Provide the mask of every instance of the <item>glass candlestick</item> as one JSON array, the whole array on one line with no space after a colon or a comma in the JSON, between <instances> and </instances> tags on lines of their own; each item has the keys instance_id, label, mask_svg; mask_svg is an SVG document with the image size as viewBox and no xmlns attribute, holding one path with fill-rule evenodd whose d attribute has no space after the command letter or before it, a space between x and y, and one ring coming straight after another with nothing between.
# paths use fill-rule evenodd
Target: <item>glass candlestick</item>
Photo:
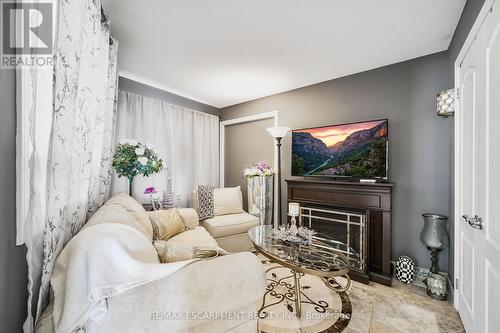
<instances>
[{"instance_id":1,"label":"glass candlestick","mask_svg":"<svg viewBox=\"0 0 500 333\"><path fill-rule=\"evenodd\" d=\"M289 214L291 217L291 224L289 230L292 235L297 235L298 231L298 229L296 223L296 215L293 215Z\"/></svg>"}]
</instances>

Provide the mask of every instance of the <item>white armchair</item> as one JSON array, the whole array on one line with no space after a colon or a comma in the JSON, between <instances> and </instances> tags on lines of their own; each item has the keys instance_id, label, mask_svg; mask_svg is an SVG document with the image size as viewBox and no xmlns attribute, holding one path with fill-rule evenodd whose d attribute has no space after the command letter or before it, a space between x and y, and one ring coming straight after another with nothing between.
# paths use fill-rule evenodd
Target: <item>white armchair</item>
<instances>
[{"instance_id":1,"label":"white armchair","mask_svg":"<svg viewBox=\"0 0 500 333\"><path fill-rule=\"evenodd\" d=\"M248 236L248 232L251 228L260 224L259 218L249 214L243 210L243 200L240 186L228 188L216 188L214 191L214 217L203 220L201 224L218 243L220 247L227 251L233 252L254 251L253 246ZM194 189L193 196L193 201L195 210L199 211L198 191Z\"/></svg>"}]
</instances>

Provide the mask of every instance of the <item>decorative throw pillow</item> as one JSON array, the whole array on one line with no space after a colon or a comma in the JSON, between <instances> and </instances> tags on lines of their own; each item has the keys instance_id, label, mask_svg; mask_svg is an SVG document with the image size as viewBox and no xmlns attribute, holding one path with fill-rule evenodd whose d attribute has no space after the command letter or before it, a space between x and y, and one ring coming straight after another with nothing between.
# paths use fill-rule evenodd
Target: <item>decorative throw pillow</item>
<instances>
[{"instance_id":1,"label":"decorative throw pillow","mask_svg":"<svg viewBox=\"0 0 500 333\"><path fill-rule=\"evenodd\" d=\"M178 209L174 208L173 209L165 210L154 211L148 212L149 218L153 227L153 238L156 240L167 240L176 235L186 230L184 223Z\"/></svg>"},{"instance_id":2,"label":"decorative throw pillow","mask_svg":"<svg viewBox=\"0 0 500 333\"><path fill-rule=\"evenodd\" d=\"M180 214L184 224L186 228L186 230L191 230L199 226L199 218L197 213L195 209L189 208L178 208L178 210Z\"/></svg>"},{"instance_id":3,"label":"decorative throw pillow","mask_svg":"<svg viewBox=\"0 0 500 333\"><path fill-rule=\"evenodd\" d=\"M186 245L176 244L167 241L161 240L155 240L153 244L158 253L159 258L161 263L167 263L186 260L197 258L202 259L209 259L228 254L228 252L217 246L210 245L202 246L202 247Z\"/></svg>"},{"instance_id":4,"label":"decorative throw pillow","mask_svg":"<svg viewBox=\"0 0 500 333\"><path fill-rule=\"evenodd\" d=\"M153 244L158 253L159 258L161 263L166 263L185 260L192 259L193 257L193 248L189 246L184 246L176 244L172 244L164 240L154 240Z\"/></svg>"},{"instance_id":5,"label":"decorative throw pillow","mask_svg":"<svg viewBox=\"0 0 500 333\"><path fill-rule=\"evenodd\" d=\"M199 212L198 210L199 220L203 220L214 217L214 186L198 185L198 206Z\"/></svg>"}]
</instances>

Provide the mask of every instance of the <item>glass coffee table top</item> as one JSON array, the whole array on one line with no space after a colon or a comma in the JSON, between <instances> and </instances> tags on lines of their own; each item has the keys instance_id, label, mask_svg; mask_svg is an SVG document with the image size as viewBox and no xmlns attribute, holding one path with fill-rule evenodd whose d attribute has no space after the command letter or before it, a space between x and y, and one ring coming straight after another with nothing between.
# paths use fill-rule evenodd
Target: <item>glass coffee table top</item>
<instances>
[{"instance_id":1,"label":"glass coffee table top","mask_svg":"<svg viewBox=\"0 0 500 333\"><path fill-rule=\"evenodd\" d=\"M277 238L274 233L272 226L266 225L253 227L248 233L251 241L252 241L257 251L268 258L272 261L298 272L324 277L345 276L351 267L358 267L360 258L356 251L344 243L336 240L329 236L318 233L312 237L311 244L300 244L283 241Z\"/></svg>"}]
</instances>

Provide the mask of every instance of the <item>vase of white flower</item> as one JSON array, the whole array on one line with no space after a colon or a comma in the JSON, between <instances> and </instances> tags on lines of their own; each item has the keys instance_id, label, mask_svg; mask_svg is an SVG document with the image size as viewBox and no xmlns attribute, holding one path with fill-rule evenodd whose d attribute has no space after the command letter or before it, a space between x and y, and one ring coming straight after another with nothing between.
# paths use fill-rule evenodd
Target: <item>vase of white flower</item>
<instances>
[{"instance_id":1,"label":"vase of white flower","mask_svg":"<svg viewBox=\"0 0 500 333\"><path fill-rule=\"evenodd\" d=\"M248 210L250 214L260 217L261 224L266 225L271 225L273 220L272 216L273 214L273 205L274 171L272 167L266 162L260 162L249 167L244 170L244 175L247 179L248 199Z\"/></svg>"},{"instance_id":2,"label":"vase of white flower","mask_svg":"<svg viewBox=\"0 0 500 333\"><path fill-rule=\"evenodd\" d=\"M127 139L122 141L117 145L112 164L119 178L126 177L129 181L129 195L132 196L132 192L133 180L136 175L142 175L146 177L161 171L163 167L163 161L149 144L143 144L131 139Z\"/></svg>"}]
</instances>

